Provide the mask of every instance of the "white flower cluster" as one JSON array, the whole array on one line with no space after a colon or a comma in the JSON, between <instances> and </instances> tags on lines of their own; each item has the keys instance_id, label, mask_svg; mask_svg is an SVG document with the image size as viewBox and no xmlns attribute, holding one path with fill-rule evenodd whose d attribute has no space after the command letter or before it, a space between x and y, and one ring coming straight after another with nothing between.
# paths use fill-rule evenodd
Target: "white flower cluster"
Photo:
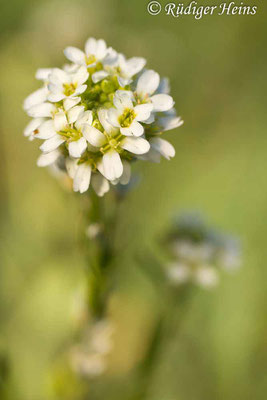
<instances>
[{"instance_id":1,"label":"white flower cluster","mask_svg":"<svg viewBox=\"0 0 267 400\"><path fill-rule=\"evenodd\" d=\"M104 373L108 366L108 357L113 348L113 342L114 328L110 321L106 320L99 320L85 332L85 334L81 342L73 347L70 352L70 363L72 368L76 373L85 377L95 377Z\"/></svg>"},{"instance_id":2,"label":"white flower cluster","mask_svg":"<svg viewBox=\"0 0 267 400\"><path fill-rule=\"evenodd\" d=\"M89 38L86 42L84 51L74 47L67 47L63 53L71 63L59 68L38 69L35 77L43 82L43 86L25 99L24 108L28 115L33 118L24 130L24 135L31 140L36 138L44 141L40 147L42 153L36 164L41 167L55 164L66 171L73 180L73 190L83 193L89 189L90 181L97 195L102 196L109 190L110 184L127 184L130 178L131 169L130 162L137 159L159 162L162 155L168 160L176 154L172 145L160 137L163 132L180 126L183 122L176 114L173 100L169 94L169 84L166 78L160 79L159 74L152 70L144 69L146 62L145 58L135 57L128 59L106 45L105 41Z\"/></svg>"},{"instance_id":3,"label":"white flower cluster","mask_svg":"<svg viewBox=\"0 0 267 400\"><path fill-rule=\"evenodd\" d=\"M184 215L175 223L167 239L170 252L173 261L167 265L167 273L168 277L173 284L184 284L190 282L206 288L211 288L217 285L219 281L219 269L232 270L240 266L240 249L236 240L218 233L207 227L203 221L198 216L192 215Z\"/></svg>"}]
</instances>

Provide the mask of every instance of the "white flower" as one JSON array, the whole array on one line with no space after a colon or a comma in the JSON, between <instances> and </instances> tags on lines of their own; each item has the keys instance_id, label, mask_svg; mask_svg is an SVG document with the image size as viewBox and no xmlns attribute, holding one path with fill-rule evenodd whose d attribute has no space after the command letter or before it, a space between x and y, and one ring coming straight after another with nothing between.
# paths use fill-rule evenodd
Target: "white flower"
<instances>
[{"instance_id":1,"label":"white flower","mask_svg":"<svg viewBox=\"0 0 267 400\"><path fill-rule=\"evenodd\" d=\"M119 130L110 124L107 119L107 109L101 109L98 113L98 117L104 129L104 133L92 126L88 125L84 125L82 129L83 135L92 146L103 152L103 157L100 158L97 164L97 167L101 174L108 180L113 181L121 177L123 173L123 165L121 160L120 153L124 150L134 154L144 154L149 150L150 146L146 139L138 137L127 137L120 134Z\"/></svg>"},{"instance_id":2,"label":"white flower","mask_svg":"<svg viewBox=\"0 0 267 400\"><path fill-rule=\"evenodd\" d=\"M141 71L144 67L146 63L145 59L141 57L133 57L127 60L123 54L119 54L118 62L119 70L118 83L119 81L120 86L124 87L124 86L129 84L132 82L132 78Z\"/></svg>"},{"instance_id":3,"label":"white flower","mask_svg":"<svg viewBox=\"0 0 267 400\"><path fill-rule=\"evenodd\" d=\"M92 111L84 111L84 106L76 106L66 111L62 109L56 113L53 120L51 119L43 123L39 128L39 133L35 135L37 138L45 140L40 148L44 153L48 153L56 149L66 141L68 144L68 150L71 157L77 158L81 157L82 153L87 149L87 142L83 136L81 130L84 124L92 124Z\"/></svg>"},{"instance_id":4,"label":"white flower","mask_svg":"<svg viewBox=\"0 0 267 400\"><path fill-rule=\"evenodd\" d=\"M193 279L195 283L204 288L213 288L217 285L219 280L217 271L213 267L207 266L202 266L198 268L197 268L193 277Z\"/></svg>"},{"instance_id":5,"label":"white flower","mask_svg":"<svg viewBox=\"0 0 267 400\"><path fill-rule=\"evenodd\" d=\"M169 110L173 107L174 103L173 98L169 95L164 93L154 94L159 87L160 79L159 74L152 70L147 70L140 76L137 82L136 92L139 99L146 102L152 102L153 106L153 112L161 112Z\"/></svg>"},{"instance_id":6,"label":"white flower","mask_svg":"<svg viewBox=\"0 0 267 400\"><path fill-rule=\"evenodd\" d=\"M117 60L118 56L116 52L112 48L108 48L105 41L101 39L97 40L94 38L89 38L86 42L84 52L79 49L75 47L67 47L64 51L65 56L71 61L75 64L85 66L91 68L95 67L100 62L103 66L111 66L115 64ZM109 73L103 69L93 73L91 78L95 84L109 75Z\"/></svg>"},{"instance_id":7,"label":"white flower","mask_svg":"<svg viewBox=\"0 0 267 400\"><path fill-rule=\"evenodd\" d=\"M116 108L109 109L108 113L108 117L109 121L114 127L118 127L123 135L128 136L140 136L144 134L144 129L140 122L148 119L153 108L152 104L142 104L133 106L133 93L128 91L118 90L115 94L113 102Z\"/></svg>"},{"instance_id":8,"label":"white flower","mask_svg":"<svg viewBox=\"0 0 267 400\"><path fill-rule=\"evenodd\" d=\"M52 102L58 102L66 98L71 97L76 97L81 94L86 90L87 86L85 83L89 76L89 74L85 66L81 66L77 71L72 74L60 69L55 68L49 76L49 81L48 88L50 92L48 96L48 100Z\"/></svg>"}]
</instances>

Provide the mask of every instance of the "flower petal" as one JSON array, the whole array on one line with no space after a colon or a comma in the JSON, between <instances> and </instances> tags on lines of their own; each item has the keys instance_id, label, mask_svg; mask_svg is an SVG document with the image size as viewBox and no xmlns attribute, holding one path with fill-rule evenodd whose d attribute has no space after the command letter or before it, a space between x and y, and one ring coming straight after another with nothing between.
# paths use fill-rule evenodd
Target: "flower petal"
<instances>
[{"instance_id":1,"label":"flower petal","mask_svg":"<svg viewBox=\"0 0 267 400\"><path fill-rule=\"evenodd\" d=\"M70 97L63 100L63 106L65 111L67 111L78 104L79 103L81 99L79 97L75 98L72 98Z\"/></svg>"},{"instance_id":2,"label":"flower petal","mask_svg":"<svg viewBox=\"0 0 267 400\"><path fill-rule=\"evenodd\" d=\"M104 108L98 110L98 117L100 122L104 129L107 133L111 134L115 131L114 130L116 131L116 128L112 127L114 126L110 124L108 120L108 110Z\"/></svg>"},{"instance_id":3,"label":"flower petal","mask_svg":"<svg viewBox=\"0 0 267 400\"><path fill-rule=\"evenodd\" d=\"M132 77L142 70L144 67L146 63L146 61L144 58L140 57L132 57L126 61L126 74L128 77Z\"/></svg>"},{"instance_id":4,"label":"flower petal","mask_svg":"<svg viewBox=\"0 0 267 400\"><path fill-rule=\"evenodd\" d=\"M119 180L119 182L123 185L127 185L129 183L131 176L131 167L129 162L125 160L122 161L123 165L123 173Z\"/></svg>"},{"instance_id":5,"label":"flower petal","mask_svg":"<svg viewBox=\"0 0 267 400\"><path fill-rule=\"evenodd\" d=\"M66 57L68 59L74 63L80 65L85 65L85 54L79 49L75 47L70 46L64 49L64 54Z\"/></svg>"},{"instance_id":6,"label":"flower petal","mask_svg":"<svg viewBox=\"0 0 267 400\"><path fill-rule=\"evenodd\" d=\"M155 150L159 152L162 156L168 160L173 157L175 156L175 150L173 146L167 141L163 139L159 138L152 138L150 141L151 147Z\"/></svg>"},{"instance_id":7,"label":"flower petal","mask_svg":"<svg viewBox=\"0 0 267 400\"><path fill-rule=\"evenodd\" d=\"M38 131L35 136L40 139L44 139L45 140L50 138L56 135L56 132L53 120L47 120L49 121L45 121L41 126L40 124Z\"/></svg>"},{"instance_id":8,"label":"flower petal","mask_svg":"<svg viewBox=\"0 0 267 400\"><path fill-rule=\"evenodd\" d=\"M82 131L83 135L88 142L95 147L100 147L104 145L106 141L106 138L104 134L100 131L94 127L87 124L84 124L82 127Z\"/></svg>"},{"instance_id":9,"label":"flower petal","mask_svg":"<svg viewBox=\"0 0 267 400\"><path fill-rule=\"evenodd\" d=\"M87 143L84 137L83 137L76 141L70 142L68 148L70 156L74 158L77 158L81 157L81 156L86 149L87 147Z\"/></svg>"},{"instance_id":10,"label":"flower petal","mask_svg":"<svg viewBox=\"0 0 267 400\"><path fill-rule=\"evenodd\" d=\"M91 168L89 164L84 163L79 165L78 164L77 169L74 177L73 186L73 190L76 192L85 193L88 189L90 184L91 174Z\"/></svg>"},{"instance_id":11,"label":"flower petal","mask_svg":"<svg viewBox=\"0 0 267 400\"><path fill-rule=\"evenodd\" d=\"M104 71L105 70L101 70L99 71L98 71L94 73L93 73L92 77L92 81L95 83L97 83L105 78L109 75L108 72Z\"/></svg>"},{"instance_id":12,"label":"flower petal","mask_svg":"<svg viewBox=\"0 0 267 400\"><path fill-rule=\"evenodd\" d=\"M71 124L77 121L77 120L82 114L84 110L84 106L75 106L69 110L67 114L68 116L68 122Z\"/></svg>"},{"instance_id":13,"label":"flower petal","mask_svg":"<svg viewBox=\"0 0 267 400\"><path fill-rule=\"evenodd\" d=\"M97 42L95 38L90 38L86 41L85 46L85 52L87 56L94 55L96 54L97 44Z\"/></svg>"},{"instance_id":14,"label":"flower petal","mask_svg":"<svg viewBox=\"0 0 267 400\"><path fill-rule=\"evenodd\" d=\"M32 107L27 111L29 116L34 117L32 118L47 117L51 117L53 111L55 111L55 107L53 104L46 102L34 106Z\"/></svg>"},{"instance_id":15,"label":"flower petal","mask_svg":"<svg viewBox=\"0 0 267 400\"><path fill-rule=\"evenodd\" d=\"M38 104L45 102L47 98L49 92L47 88L48 87L43 87L33 92L33 93L26 97L26 98L23 103L23 106L24 110L28 110L32 107Z\"/></svg>"},{"instance_id":16,"label":"flower petal","mask_svg":"<svg viewBox=\"0 0 267 400\"><path fill-rule=\"evenodd\" d=\"M160 79L159 74L152 70L146 70L139 78L137 84L137 93L141 95L152 94L156 91L159 85Z\"/></svg>"},{"instance_id":17,"label":"flower petal","mask_svg":"<svg viewBox=\"0 0 267 400\"><path fill-rule=\"evenodd\" d=\"M141 136L144 132L144 128L143 127L139 122L135 121L133 121L130 127L131 130L133 135L137 137Z\"/></svg>"},{"instance_id":18,"label":"flower petal","mask_svg":"<svg viewBox=\"0 0 267 400\"><path fill-rule=\"evenodd\" d=\"M44 118L34 118L28 123L23 132L24 136L28 137L35 133L33 132L37 130L43 122L45 121ZM38 133L37 131L36 133Z\"/></svg>"},{"instance_id":19,"label":"flower petal","mask_svg":"<svg viewBox=\"0 0 267 400\"><path fill-rule=\"evenodd\" d=\"M37 166L41 167L45 167L52 164L57 160L61 153L57 150L55 150L48 153L45 153L40 155L37 161Z\"/></svg>"},{"instance_id":20,"label":"flower petal","mask_svg":"<svg viewBox=\"0 0 267 400\"><path fill-rule=\"evenodd\" d=\"M79 86L86 82L89 76L89 74L86 67L85 66L81 66L73 76L73 82L77 83L78 85Z\"/></svg>"},{"instance_id":21,"label":"flower petal","mask_svg":"<svg viewBox=\"0 0 267 400\"><path fill-rule=\"evenodd\" d=\"M132 137L126 137L121 143L121 147L126 150L132 153L137 154L144 154L148 152L150 147L150 145L148 141L142 138Z\"/></svg>"},{"instance_id":22,"label":"flower petal","mask_svg":"<svg viewBox=\"0 0 267 400\"><path fill-rule=\"evenodd\" d=\"M93 121L93 112L90 110L86 110L88 111L83 112L79 117L75 123L75 125L76 129L81 130L83 124L87 124L91 125Z\"/></svg>"},{"instance_id":23,"label":"flower petal","mask_svg":"<svg viewBox=\"0 0 267 400\"><path fill-rule=\"evenodd\" d=\"M65 142L65 139L61 136L57 134L53 136L53 137L46 140L43 143L40 147L41 151L45 152L50 152L58 148L61 144Z\"/></svg>"},{"instance_id":24,"label":"flower petal","mask_svg":"<svg viewBox=\"0 0 267 400\"><path fill-rule=\"evenodd\" d=\"M54 68L48 78L49 78L49 82L57 86L64 83L69 83L71 82L71 78L69 74L63 70L59 68Z\"/></svg>"},{"instance_id":25,"label":"flower petal","mask_svg":"<svg viewBox=\"0 0 267 400\"><path fill-rule=\"evenodd\" d=\"M70 178L74 179L74 177L76 173L78 166L77 162L78 160L70 158L67 158L65 162L66 169L68 174Z\"/></svg>"},{"instance_id":26,"label":"flower petal","mask_svg":"<svg viewBox=\"0 0 267 400\"><path fill-rule=\"evenodd\" d=\"M107 47L106 42L102 39L98 40L97 41L96 52L95 54L96 58L100 60L105 57L105 56L107 52Z\"/></svg>"},{"instance_id":27,"label":"flower petal","mask_svg":"<svg viewBox=\"0 0 267 400\"><path fill-rule=\"evenodd\" d=\"M56 131L60 131L65 129L68 125L68 123L65 112L63 111L59 111L59 112L55 114L54 119L54 126Z\"/></svg>"},{"instance_id":28,"label":"flower petal","mask_svg":"<svg viewBox=\"0 0 267 400\"><path fill-rule=\"evenodd\" d=\"M174 103L173 98L170 96L166 94L157 94L153 96L152 95L151 100L152 102L154 107L154 111L161 112L167 111L171 109L173 107Z\"/></svg>"},{"instance_id":29,"label":"flower petal","mask_svg":"<svg viewBox=\"0 0 267 400\"><path fill-rule=\"evenodd\" d=\"M120 111L122 111L126 108L130 108L131 109L133 108L133 104L131 98L133 98L133 94L131 91L117 90L114 96L113 102L116 108Z\"/></svg>"},{"instance_id":30,"label":"flower petal","mask_svg":"<svg viewBox=\"0 0 267 400\"><path fill-rule=\"evenodd\" d=\"M52 102L53 103L58 102L64 99L65 98L66 98L65 94L62 94L64 93L59 91L56 93L50 93L48 96L48 100Z\"/></svg>"},{"instance_id":31,"label":"flower petal","mask_svg":"<svg viewBox=\"0 0 267 400\"><path fill-rule=\"evenodd\" d=\"M93 188L98 196L101 197L106 193L109 191L110 186L108 181L105 177L98 173L94 173L92 177L92 184Z\"/></svg>"},{"instance_id":32,"label":"flower petal","mask_svg":"<svg viewBox=\"0 0 267 400\"><path fill-rule=\"evenodd\" d=\"M153 105L151 104L142 104L134 107L134 109L136 116L136 120L139 121L145 121L149 118L151 113L153 109Z\"/></svg>"},{"instance_id":33,"label":"flower petal","mask_svg":"<svg viewBox=\"0 0 267 400\"><path fill-rule=\"evenodd\" d=\"M107 113L108 119L111 124L115 127L120 127L120 123L119 123L118 119L120 115L120 111L114 108L110 108Z\"/></svg>"},{"instance_id":34,"label":"flower petal","mask_svg":"<svg viewBox=\"0 0 267 400\"><path fill-rule=\"evenodd\" d=\"M35 77L36 79L44 81L47 81L49 76L52 72L53 69L51 68L39 68L36 72Z\"/></svg>"},{"instance_id":35,"label":"flower petal","mask_svg":"<svg viewBox=\"0 0 267 400\"><path fill-rule=\"evenodd\" d=\"M109 151L103 155L103 174L108 180L112 181L118 178L120 178L123 172L123 166L119 155L115 150L111 150Z\"/></svg>"}]
</instances>

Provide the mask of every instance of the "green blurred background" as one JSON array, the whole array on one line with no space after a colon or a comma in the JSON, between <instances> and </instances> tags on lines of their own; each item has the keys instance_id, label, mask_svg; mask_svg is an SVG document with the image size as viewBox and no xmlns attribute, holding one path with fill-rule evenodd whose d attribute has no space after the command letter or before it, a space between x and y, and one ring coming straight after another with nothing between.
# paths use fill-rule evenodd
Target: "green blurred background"
<instances>
[{"instance_id":1,"label":"green blurred background","mask_svg":"<svg viewBox=\"0 0 267 400\"><path fill-rule=\"evenodd\" d=\"M141 184L129 194L122 209L117 240L124 243L117 280L117 292L112 301L115 316L121 324L111 375L117 376L132 365L161 302L157 292L136 261L136 251L158 252L155 241L174 214L189 209L200 210L214 224L241 237L244 250L243 267L235 274L222 276L220 288L211 292L196 290L182 326L158 364L150 395L152 400L264 400L267 392L267 323L266 312L267 206L266 65L267 7L260 1L256 16L207 16L197 21L190 16L175 19L162 14L153 17L146 12L147 0L59 1L1 0L0 47L0 161L1 224L0 259L0 353L8 358L9 377L5 393L9 400L50 400L55 398L51 386L51 369L56 355L71 337L73 330L73 297L83 282L84 258L78 242L82 216L79 196L69 193L44 169L37 169L38 144L27 141L21 133L28 120L22 109L22 100L39 85L34 78L35 70L40 67L61 66L65 61L62 51L68 44L82 47L88 36L104 38L109 44L129 57L136 55L147 57L149 67L170 78L177 110L185 121L184 126L165 135L176 147L176 158L170 162L162 161L160 165L141 163L135 167L142 177Z\"/></svg>"}]
</instances>

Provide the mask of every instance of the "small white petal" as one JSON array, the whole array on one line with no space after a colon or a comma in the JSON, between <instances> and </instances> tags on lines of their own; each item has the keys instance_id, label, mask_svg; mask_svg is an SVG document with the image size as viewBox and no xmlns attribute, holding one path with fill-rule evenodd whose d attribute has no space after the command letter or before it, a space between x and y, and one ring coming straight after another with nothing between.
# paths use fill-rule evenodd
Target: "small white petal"
<instances>
[{"instance_id":1,"label":"small white petal","mask_svg":"<svg viewBox=\"0 0 267 400\"><path fill-rule=\"evenodd\" d=\"M71 82L71 78L69 74L63 70L58 68L54 68L48 78L50 83L55 85L58 86L58 85Z\"/></svg>"},{"instance_id":2,"label":"small white petal","mask_svg":"<svg viewBox=\"0 0 267 400\"><path fill-rule=\"evenodd\" d=\"M132 153L137 154L144 154L148 152L150 148L150 145L148 141L142 138L132 137L126 137L121 143L121 147L126 150Z\"/></svg>"},{"instance_id":3,"label":"small white petal","mask_svg":"<svg viewBox=\"0 0 267 400\"><path fill-rule=\"evenodd\" d=\"M68 59L74 63L75 64L81 65L85 64L85 54L79 49L75 47L70 46L64 49L64 54L66 57Z\"/></svg>"},{"instance_id":4,"label":"small white petal","mask_svg":"<svg viewBox=\"0 0 267 400\"><path fill-rule=\"evenodd\" d=\"M53 103L58 102L62 100L66 97L63 93L58 91L57 93L50 93L48 96L48 100L52 102Z\"/></svg>"},{"instance_id":5,"label":"small white petal","mask_svg":"<svg viewBox=\"0 0 267 400\"><path fill-rule=\"evenodd\" d=\"M55 111L55 107L53 104L46 102L34 106L32 107L27 111L30 116L34 118L45 117L51 117L53 111Z\"/></svg>"},{"instance_id":6,"label":"small white petal","mask_svg":"<svg viewBox=\"0 0 267 400\"><path fill-rule=\"evenodd\" d=\"M120 111L114 108L110 108L107 113L108 119L111 124L115 127L120 127L120 124L118 120L121 114L120 115Z\"/></svg>"},{"instance_id":7,"label":"small white petal","mask_svg":"<svg viewBox=\"0 0 267 400\"><path fill-rule=\"evenodd\" d=\"M59 112L55 114L54 119L54 126L56 131L60 131L65 129L68 125L68 120L67 122L66 113L65 115L64 111L59 111Z\"/></svg>"},{"instance_id":8,"label":"small white petal","mask_svg":"<svg viewBox=\"0 0 267 400\"><path fill-rule=\"evenodd\" d=\"M107 52L107 47L106 42L102 39L101 39L97 41L96 52L95 54L96 58L100 60L104 58Z\"/></svg>"},{"instance_id":9,"label":"small white petal","mask_svg":"<svg viewBox=\"0 0 267 400\"><path fill-rule=\"evenodd\" d=\"M123 185L127 185L129 183L131 175L131 168L130 163L125 160L122 161L123 165L123 173L119 180L119 182Z\"/></svg>"},{"instance_id":10,"label":"small white petal","mask_svg":"<svg viewBox=\"0 0 267 400\"><path fill-rule=\"evenodd\" d=\"M144 58L140 57L132 57L126 61L126 75L129 77L131 77L135 75L143 69L146 63L146 61Z\"/></svg>"},{"instance_id":11,"label":"small white petal","mask_svg":"<svg viewBox=\"0 0 267 400\"><path fill-rule=\"evenodd\" d=\"M92 81L95 83L97 83L105 78L109 75L107 71L102 70L100 71L95 72L92 76Z\"/></svg>"},{"instance_id":12,"label":"small white petal","mask_svg":"<svg viewBox=\"0 0 267 400\"><path fill-rule=\"evenodd\" d=\"M89 74L86 67L85 66L81 66L73 76L73 82L77 83L78 85L79 86L86 82L89 76Z\"/></svg>"},{"instance_id":13,"label":"small white petal","mask_svg":"<svg viewBox=\"0 0 267 400\"><path fill-rule=\"evenodd\" d=\"M44 141L42 145L40 147L41 151L45 152L50 152L58 148L61 144L65 142L65 139L61 136L56 134L56 135L51 138L48 139Z\"/></svg>"},{"instance_id":14,"label":"small white petal","mask_svg":"<svg viewBox=\"0 0 267 400\"><path fill-rule=\"evenodd\" d=\"M90 38L86 41L85 46L85 52L87 56L94 55L96 54L97 44L97 42L95 38Z\"/></svg>"},{"instance_id":15,"label":"small white petal","mask_svg":"<svg viewBox=\"0 0 267 400\"><path fill-rule=\"evenodd\" d=\"M91 125L93 121L93 114L91 110L86 110L88 111L83 112L79 117L75 123L75 125L76 129L81 130L83 124L87 124Z\"/></svg>"},{"instance_id":16,"label":"small white petal","mask_svg":"<svg viewBox=\"0 0 267 400\"><path fill-rule=\"evenodd\" d=\"M92 177L92 184L93 188L98 196L101 197L106 193L109 191L110 186L108 181L105 177L98 173L94 173Z\"/></svg>"},{"instance_id":17,"label":"small white petal","mask_svg":"<svg viewBox=\"0 0 267 400\"><path fill-rule=\"evenodd\" d=\"M161 78L160 81L157 91L157 93L160 93L169 94L170 90L170 86L169 79L165 77L163 78Z\"/></svg>"},{"instance_id":18,"label":"small white petal","mask_svg":"<svg viewBox=\"0 0 267 400\"><path fill-rule=\"evenodd\" d=\"M84 110L84 106L75 106L69 110L67 114L68 116L68 122L71 124L77 121L77 120L82 114Z\"/></svg>"},{"instance_id":19,"label":"small white petal","mask_svg":"<svg viewBox=\"0 0 267 400\"><path fill-rule=\"evenodd\" d=\"M123 166L119 155L116 151L112 150L109 151L103 155L103 174L108 180L112 181L118 178L120 178L123 172Z\"/></svg>"},{"instance_id":20,"label":"small white petal","mask_svg":"<svg viewBox=\"0 0 267 400\"><path fill-rule=\"evenodd\" d=\"M87 147L87 143L84 137L83 137L76 141L70 142L68 148L70 156L74 158L77 158L81 157L81 156L86 149Z\"/></svg>"},{"instance_id":21,"label":"small white petal","mask_svg":"<svg viewBox=\"0 0 267 400\"><path fill-rule=\"evenodd\" d=\"M55 150L48 153L42 154L40 155L37 161L37 166L41 167L45 167L52 164L57 160L61 153L57 150Z\"/></svg>"},{"instance_id":22,"label":"small white petal","mask_svg":"<svg viewBox=\"0 0 267 400\"><path fill-rule=\"evenodd\" d=\"M150 141L151 147L155 150L159 152L162 156L168 160L173 157L175 156L175 150L173 146L167 141L163 139L159 138L152 138Z\"/></svg>"},{"instance_id":23,"label":"small white petal","mask_svg":"<svg viewBox=\"0 0 267 400\"><path fill-rule=\"evenodd\" d=\"M133 136L133 135L131 127L127 127L129 128L120 128L120 131L122 135L127 136Z\"/></svg>"},{"instance_id":24,"label":"small white petal","mask_svg":"<svg viewBox=\"0 0 267 400\"><path fill-rule=\"evenodd\" d=\"M170 116L164 116L159 118L158 119L158 123L160 127L161 130L166 131L180 127L185 122L180 118L182 117Z\"/></svg>"},{"instance_id":25,"label":"small white petal","mask_svg":"<svg viewBox=\"0 0 267 400\"><path fill-rule=\"evenodd\" d=\"M118 110L122 111L126 108L130 108L131 109L133 108L133 104L131 99L133 98L133 94L131 91L117 90L114 96L113 102L115 106Z\"/></svg>"},{"instance_id":26,"label":"small white petal","mask_svg":"<svg viewBox=\"0 0 267 400\"><path fill-rule=\"evenodd\" d=\"M144 133L144 129L142 125L138 122L137 121L133 121L130 127L129 128L134 136L138 137L142 135Z\"/></svg>"},{"instance_id":27,"label":"small white petal","mask_svg":"<svg viewBox=\"0 0 267 400\"><path fill-rule=\"evenodd\" d=\"M136 120L139 121L144 121L148 120L153 109L153 105L151 104L142 104L134 107L134 110L136 114Z\"/></svg>"},{"instance_id":28,"label":"small white petal","mask_svg":"<svg viewBox=\"0 0 267 400\"><path fill-rule=\"evenodd\" d=\"M73 190L76 192L85 193L88 189L90 184L91 172L91 168L89 164L84 163L79 165L78 164L77 169L74 177L73 186Z\"/></svg>"},{"instance_id":29,"label":"small white petal","mask_svg":"<svg viewBox=\"0 0 267 400\"><path fill-rule=\"evenodd\" d=\"M108 120L108 110L103 108L98 110L98 117L100 122L104 129L107 133L112 134L116 128L112 127L114 126L110 124Z\"/></svg>"},{"instance_id":30,"label":"small white petal","mask_svg":"<svg viewBox=\"0 0 267 400\"><path fill-rule=\"evenodd\" d=\"M33 119L28 123L23 132L24 136L26 136L27 137L32 135L40 126L45 120L42 118L36 118L34 119Z\"/></svg>"},{"instance_id":31,"label":"small white petal","mask_svg":"<svg viewBox=\"0 0 267 400\"><path fill-rule=\"evenodd\" d=\"M70 97L63 100L63 106L65 110L66 111L67 111L78 104L79 103L81 99L79 97L75 98L72 98Z\"/></svg>"},{"instance_id":32,"label":"small white petal","mask_svg":"<svg viewBox=\"0 0 267 400\"><path fill-rule=\"evenodd\" d=\"M75 91L71 96L77 96L81 94L87 89L87 85L85 83L84 85L78 86L76 90Z\"/></svg>"},{"instance_id":33,"label":"small white petal","mask_svg":"<svg viewBox=\"0 0 267 400\"><path fill-rule=\"evenodd\" d=\"M39 127L38 132L36 135L37 138L46 140L56 135L56 132L53 120L50 120L46 121Z\"/></svg>"},{"instance_id":34,"label":"small white petal","mask_svg":"<svg viewBox=\"0 0 267 400\"><path fill-rule=\"evenodd\" d=\"M159 74L152 70L146 70L139 78L137 84L137 93L141 95L152 94L156 91L159 85L160 79Z\"/></svg>"},{"instance_id":35,"label":"small white petal","mask_svg":"<svg viewBox=\"0 0 267 400\"><path fill-rule=\"evenodd\" d=\"M44 81L47 81L49 76L52 72L52 68L41 68L37 70L35 76L36 79Z\"/></svg>"},{"instance_id":36,"label":"small white petal","mask_svg":"<svg viewBox=\"0 0 267 400\"><path fill-rule=\"evenodd\" d=\"M100 147L104 145L106 141L106 138L104 134L100 131L94 127L87 124L85 124L84 126L83 124L82 131L83 135L88 142L95 147Z\"/></svg>"},{"instance_id":37,"label":"small white petal","mask_svg":"<svg viewBox=\"0 0 267 400\"><path fill-rule=\"evenodd\" d=\"M27 110L36 105L42 103L46 101L49 92L46 86L37 90L25 98L23 105L24 110Z\"/></svg>"},{"instance_id":38,"label":"small white petal","mask_svg":"<svg viewBox=\"0 0 267 400\"><path fill-rule=\"evenodd\" d=\"M152 95L151 100L152 102L154 107L154 111L158 112L162 112L167 111L173 107L174 103L173 98L170 96L166 94L157 94L153 96Z\"/></svg>"},{"instance_id":39,"label":"small white petal","mask_svg":"<svg viewBox=\"0 0 267 400\"><path fill-rule=\"evenodd\" d=\"M78 167L76 159L68 158L67 158L65 162L66 169L68 174L70 178L74 179L74 177Z\"/></svg>"}]
</instances>

